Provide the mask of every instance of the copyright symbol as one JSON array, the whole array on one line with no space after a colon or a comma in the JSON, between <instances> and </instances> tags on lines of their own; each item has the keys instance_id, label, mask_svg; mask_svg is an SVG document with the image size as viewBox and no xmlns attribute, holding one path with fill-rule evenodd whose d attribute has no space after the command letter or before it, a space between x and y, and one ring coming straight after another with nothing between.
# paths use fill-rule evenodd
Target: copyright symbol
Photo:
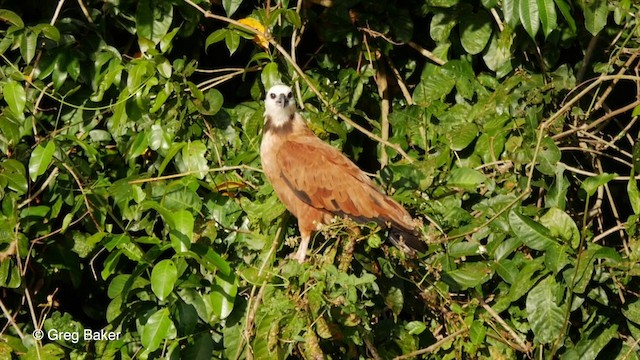
<instances>
[{"instance_id":1,"label":"copyright symbol","mask_svg":"<svg viewBox=\"0 0 640 360\"><path fill-rule=\"evenodd\" d=\"M41 341L44 337L44 332L42 330L38 329L39 330L35 330L32 335L33 335L34 338L39 341L40 339Z\"/></svg>"}]
</instances>

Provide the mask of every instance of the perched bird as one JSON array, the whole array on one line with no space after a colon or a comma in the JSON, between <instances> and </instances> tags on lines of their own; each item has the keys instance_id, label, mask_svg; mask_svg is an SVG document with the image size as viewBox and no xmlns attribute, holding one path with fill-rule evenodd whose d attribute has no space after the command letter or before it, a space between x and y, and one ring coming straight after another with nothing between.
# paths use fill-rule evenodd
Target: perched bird
<instances>
[{"instance_id":1,"label":"perched bird","mask_svg":"<svg viewBox=\"0 0 640 360\"><path fill-rule=\"evenodd\" d=\"M284 85L277 85L268 90L265 100L264 126L260 152L263 169L279 198L290 212L297 218L302 240L295 257L300 263L304 262L311 235L315 231L323 224L327 224L335 217L348 217L360 223L371 222L390 228L389 235L393 243L406 252L425 251L427 245L419 239L419 235L413 220L407 211L398 203L380 191L366 174L338 150L318 138L308 127L305 121L298 112L291 88Z\"/></svg>"}]
</instances>

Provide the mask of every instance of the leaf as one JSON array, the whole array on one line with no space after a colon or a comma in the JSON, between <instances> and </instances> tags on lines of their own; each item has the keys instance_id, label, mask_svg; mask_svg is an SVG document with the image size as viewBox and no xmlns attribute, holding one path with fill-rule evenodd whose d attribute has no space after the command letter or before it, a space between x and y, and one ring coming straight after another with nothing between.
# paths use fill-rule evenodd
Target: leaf
<instances>
[{"instance_id":1,"label":"leaf","mask_svg":"<svg viewBox=\"0 0 640 360\"><path fill-rule=\"evenodd\" d=\"M539 15L545 37L546 38L557 26L557 17L555 9L555 5L554 0L537 0Z\"/></svg>"},{"instance_id":2,"label":"leaf","mask_svg":"<svg viewBox=\"0 0 640 360\"><path fill-rule=\"evenodd\" d=\"M204 178L209 168L205 156L207 148L201 141L197 140L185 144L181 152L176 155L176 164L180 172L185 173L193 174L193 172L198 179Z\"/></svg>"},{"instance_id":3,"label":"leaf","mask_svg":"<svg viewBox=\"0 0 640 360\"><path fill-rule=\"evenodd\" d=\"M35 55L37 43L37 34L30 32L26 32L28 33L23 34L20 45L20 52L23 58L28 65L31 61Z\"/></svg>"},{"instance_id":4,"label":"leaf","mask_svg":"<svg viewBox=\"0 0 640 360\"><path fill-rule=\"evenodd\" d=\"M571 9L569 5L564 1L566 0L555 0L555 3L563 16L567 22L572 32L575 33L577 29L575 21L571 13Z\"/></svg>"},{"instance_id":5,"label":"leaf","mask_svg":"<svg viewBox=\"0 0 640 360\"><path fill-rule=\"evenodd\" d=\"M261 81L265 89L270 89L274 85L278 84L282 84L281 77L278 68L277 63L271 62L264 66L261 75Z\"/></svg>"},{"instance_id":6,"label":"leaf","mask_svg":"<svg viewBox=\"0 0 640 360\"><path fill-rule=\"evenodd\" d=\"M19 28L24 28L24 23L20 16L15 13L15 12L8 10L4 9L0 9L0 20L7 22L8 22Z\"/></svg>"},{"instance_id":7,"label":"leaf","mask_svg":"<svg viewBox=\"0 0 640 360\"><path fill-rule=\"evenodd\" d=\"M150 316L143 328L140 339L142 344L148 352L152 352L159 348L160 345L163 341L176 338L177 333L176 328L170 317L169 310L170 309L164 308L159 310Z\"/></svg>"},{"instance_id":8,"label":"leaf","mask_svg":"<svg viewBox=\"0 0 640 360\"><path fill-rule=\"evenodd\" d=\"M565 167L560 163L556 168L555 175L555 179L552 185L548 191L546 196L545 205L550 208L555 206L561 210L565 210L567 198L567 195L570 184L567 178L564 174Z\"/></svg>"},{"instance_id":9,"label":"leaf","mask_svg":"<svg viewBox=\"0 0 640 360\"><path fill-rule=\"evenodd\" d=\"M622 313L628 320L640 325L640 300L636 298L636 300L630 303L627 303L622 310Z\"/></svg>"},{"instance_id":10,"label":"leaf","mask_svg":"<svg viewBox=\"0 0 640 360\"><path fill-rule=\"evenodd\" d=\"M23 165L19 161L12 159L8 159L1 163L2 168L0 172L0 183L5 182L11 190L15 191L19 194L25 194L28 189L28 185L26 177L26 171Z\"/></svg>"},{"instance_id":11,"label":"leaf","mask_svg":"<svg viewBox=\"0 0 640 360\"><path fill-rule=\"evenodd\" d=\"M605 173L587 178L581 183L581 187L590 197L594 195L599 187L607 183L616 177L618 177L616 173L612 174Z\"/></svg>"},{"instance_id":12,"label":"leaf","mask_svg":"<svg viewBox=\"0 0 640 360\"><path fill-rule=\"evenodd\" d=\"M635 164L630 173L630 176L627 185L627 191L630 203L635 214L640 214L640 193L638 189L637 182L634 176Z\"/></svg>"},{"instance_id":13,"label":"leaf","mask_svg":"<svg viewBox=\"0 0 640 360\"><path fill-rule=\"evenodd\" d=\"M580 241L580 232L576 224L568 214L557 208L552 208L540 218L540 223L550 230L550 235L553 237L562 239L566 243L575 248L577 247Z\"/></svg>"},{"instance_id":14,"label":"leaf","mask_svg":"<svg viewBox=\"0 0 640 360\"><path fill-rule=\"evenodd\" d=\"M162 302L173 290L178 276L176 265L171 259L164 259L157 263L153 268L151 275L151 289Z\"/></svg>"},{"instance_id":15,"label":"leaf","mask_svg":"<svg viewBox=\"0 0 640 360\"><path fill-rule=\"evenodd\" d=\"M227 34L230 30L223 28L224 29L219 29L210 34L205 41L205 49L206 49L211 45L215 43L219 42L225 39Z\"/></svg>"},{"instance_id":16,"label":"leaf","mask_svg":"<svg viewBox=\"0 0 640 360\"><path fill-rule=\"evenodd\" d=\"M520 21L527 32L534 41L539 28L540 21L537 1L531 0L520 0L518 3L519 7L518 9Z\"/></svg>"},{"instance_id":17,"label":"leaf","mask_svg":"<svg viewBox=\"0 0 640 360\"><path fill-rule=\"evenodd\" d=\"M469 331L469 335L471 342L475 345L481 345L485 340L486 333L487 331L485 327L481 321L475 320L474 320L470 327Z\"/></svg>"},{"instance_id":18,"label":"leaf","mask_svg":"<svg viewBox=\"0 0 640 360\"><path fill-rule=\"evenodd\" d=\"M481 11L461 18L459 26L460 32L460 40L463 47L469 54L475 55L481 52L486 46L492 34L492 17L485 11Z\"/></svg>"},{"instance_id":19,"label":"leaf","mask_svg":"<svg viewBox=\"0 0 640 360\"><path fill-rule=\"evenodd\" d=\"M474 169L466 168L457 168L452 170L447 179L447 185L453 187L457 187L462 188L466 190L474 190L481 184L487 180L486 176L479 171Z\"/></svg>"},{"instance_id":20,"label":"leaf","mask_svg":"<svg viewBox=\"0 0 640 360\"><path fill-rule=\"evenodd\" d=\"M527 217L518 213L514 210L511 210L509 214L509 224L514 235L520 239L525 245L533 249L542 251L552 246L556 245L556 243L551 237L550 231L542 225Z\"/></svg>"},{"instance_id":21,"label":"leaf","mask_svg":"<svg viewBox=\"0 0 640 360\"><path fill-rule=\"evenodd\" d=\"M422 333L427 327L425 323L420 321L411 321L405 325L405 329L411 334L414 335L418 335Z\"/></svg>"},{"instance_id":22,"label":"leaf","mask_svg":"<svg viewBox=\"0 0 640 360\"><path fill-rule=\"evenodd\" d=\"M167 1L162 1L140 0L137 7L135 20L136 24L136 27L139 37L150 40L156 45L157 45L168 32L173 20L173 7L171 3Z\"/></svg>"},{"instance_id":23,"label":"leaf","mask_svg":"<svg viewBox=\"0 0 640 360\"><path fill-rule=\"evenodd\" d=\"M26 100L26 93L22 85L14 81L9 81L3 85L3 92L4 98L8 105L10 109L14 114L18 116L23 114L25 108Z\"/></svg>"},{"instance_id":24,"label":"leaf","mask_svg":"<svg viewBox=\"0 0 640 360\"><path fill-rule=\"evenodd\" d=\"M449 94L456 84L456 80L451 72L439 66L427 64L424 69L421 75L421 80L418 84L413 94L413 99L415 103L421 106L429 106L433 101L438 100Z\"/></svg>"},{"instance_id":25,"label":"leaf","mask_svg":"<svg viewBox=\"0 0 640 360\"><path fill-rule=\"evenodd\" d=\"M240 37L238 33L231 31L226 33L225 39L225 43L231 55L236 51L240 43Z\"/></svg>"},{"instance_id":26,"label":"leaf","mask_svg":"<svg viewBox=\"0 0 640 360\"><path fill-rule=\"evenodd\" d=\"M228 317L233 309L237 292L237 282L234 272L227 275L221 274L215 277L215 283L211 288L211 292L210 297L214 314L220 319L224 319Z\"/></svg>"},{"instance_id":27,"label":"leaf","mask_svg":"<svg viewBox=\"0 0 640 360\"><path fill-rule=\"evenodd\" d=\"M204 95L204 100L202 108L200 109L202 114L207 115L215 115L221 108L224 102L224 98L222 94L219 90L215 89L209 89Z\"/></svg>"},{"instance_id":28,"label":"leaf","mask_svg":"<svg viewBox=\"0 0 640 360\"><path fill-rule=\"evenodd\" d=\"M234 14L241 4L243 0L222 0L222 4L225 11L228 17L230 17Z\"/></svg>"},{"instance_id":29,"label":"leaf","mask_svg":"<svg viewBox=\"0 0 640 360\"><path fill-rule=\"evenodd\" d=\"M607 22L608 13L607 0L591 0L582 2L585 20L585 28L595 37L605 26Z\"/></svg>"},{"instance_id":30,"label":"leaf","mask_svg":"<svg viewBox=\"0 0 640 360\"><path fill-rule=\"evenodd\" d=\"M171 213L171 216L173 225L170 231L171 244L177 254L189 250L193 237L194 219L192 214L185 210L182 210Z\"/></svg>"},{"instance_id":31,"label":"leaf","mask_svg":"<svg viewBox=\"0 0 640 360\"><path fill-rule=\"evenodd\" d=\"M49 141L45 147L38 145L33 151L29 163L29 172L31 180L35 181L37 177L41 175L45 172L52 160L55 150L55 144L53 141Z\"/></svg>"},{"instance_id":32,"label":"leaf","mask_svg":"<svg viewBox=\"0 0 640 360\"><path fill-rule=\"evenodd\" d=\"M460 151L464 149L472 143L476 138L478 134L478 127L473 123L467 123L463 125L458 127L457 127L446 136L450 139L451 145L451 149L455 151Z\"/></svg>"},{"instance_id":33,"label":"leaf","mask_svg":"<svg viewBox=\"0 0 640 360\"><path fill-rule=\"evenodd\" d=\"M562 308L556 304L555 300L556 289L557 285L553 276L548 276L537 284L528 294L526 300L526 304L527 318L534 334L536 343L547 344L555 340L560 334L562 330L564 321L564 312Z\"/></svg>"},{"instance_id":34,"label":"leaf","mask_svg":"<svg viewBox=\"0 0 640 360\"><path fill-rule=\"evenodd\" d=\"M462 290L475 287L489 280L491 276L492 272L491 268L485 263L468 263L457 269L443 273L443 280L448 283Z\"/></svg>"},{"instance_id":35,"label":"leaf","mask_svg":"<svg viewBox=\"0 0 640 360\"><path fill-rule=\"evenodd\" d=\"M389 290L385 297L385 304L392 312L395 317L399 316L400 312L401 312L404 305L404 296L402 291L398 288L392 286Z\"/></svg>"}]
</instances>

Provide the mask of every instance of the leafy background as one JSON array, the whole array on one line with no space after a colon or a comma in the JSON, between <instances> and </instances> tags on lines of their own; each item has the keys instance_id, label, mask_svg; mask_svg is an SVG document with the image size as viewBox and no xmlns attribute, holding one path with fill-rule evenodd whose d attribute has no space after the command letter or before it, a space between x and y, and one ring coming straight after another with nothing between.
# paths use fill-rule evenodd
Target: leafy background
<instances>
[{"instance_id":1,"label":"leafy background","mask_svg":"<svg viewBox=\"0 0 640 360\"><path fill-rule=\"evenodd\" d=\"M638 190L635 176L640 166L638 72L640 6L630 0L481 0L336 1L160 0L60 0L56 2L0 1L0 200L0 305L1 311L0 358L187 358L191 359L350 358L488 358L637 359L640 339ZM344 151L422 222L429 252L411 259L389 245L383 232L367 226L355 237L340 220L314 238L313 251L304 265L286 259L298 239L295 219L287 214L260 170L259 147L265 89L278 82L294 85L299 107L318 136ZM66 331L119 331L118 340L35 340L35 329Z\"/></svg>"}]
</instances>

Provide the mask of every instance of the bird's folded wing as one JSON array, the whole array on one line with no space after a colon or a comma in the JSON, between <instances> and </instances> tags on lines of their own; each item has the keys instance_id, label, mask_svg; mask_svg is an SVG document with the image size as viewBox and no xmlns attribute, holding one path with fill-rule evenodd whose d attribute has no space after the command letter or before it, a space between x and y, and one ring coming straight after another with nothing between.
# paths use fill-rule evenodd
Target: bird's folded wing
<instances>
[{"instance_id":1,"label":"bird's folded wing","mask_svg":"<svg viewBox=\"0 0 640 360\"><path fill-rule=\"evenodd\" d=\"M414 228L405 221L410 218L407 212L397 203L378 191L372 181L352 162L336 149L314 137L309 136L292 140L288 140L281 146L277 155L277 159L282 179L301 200L314 207L324 209L338 215L347 215L362 220L370 219L379 222L391 221L403 227Z\"/></svg>"}]
</instances>

